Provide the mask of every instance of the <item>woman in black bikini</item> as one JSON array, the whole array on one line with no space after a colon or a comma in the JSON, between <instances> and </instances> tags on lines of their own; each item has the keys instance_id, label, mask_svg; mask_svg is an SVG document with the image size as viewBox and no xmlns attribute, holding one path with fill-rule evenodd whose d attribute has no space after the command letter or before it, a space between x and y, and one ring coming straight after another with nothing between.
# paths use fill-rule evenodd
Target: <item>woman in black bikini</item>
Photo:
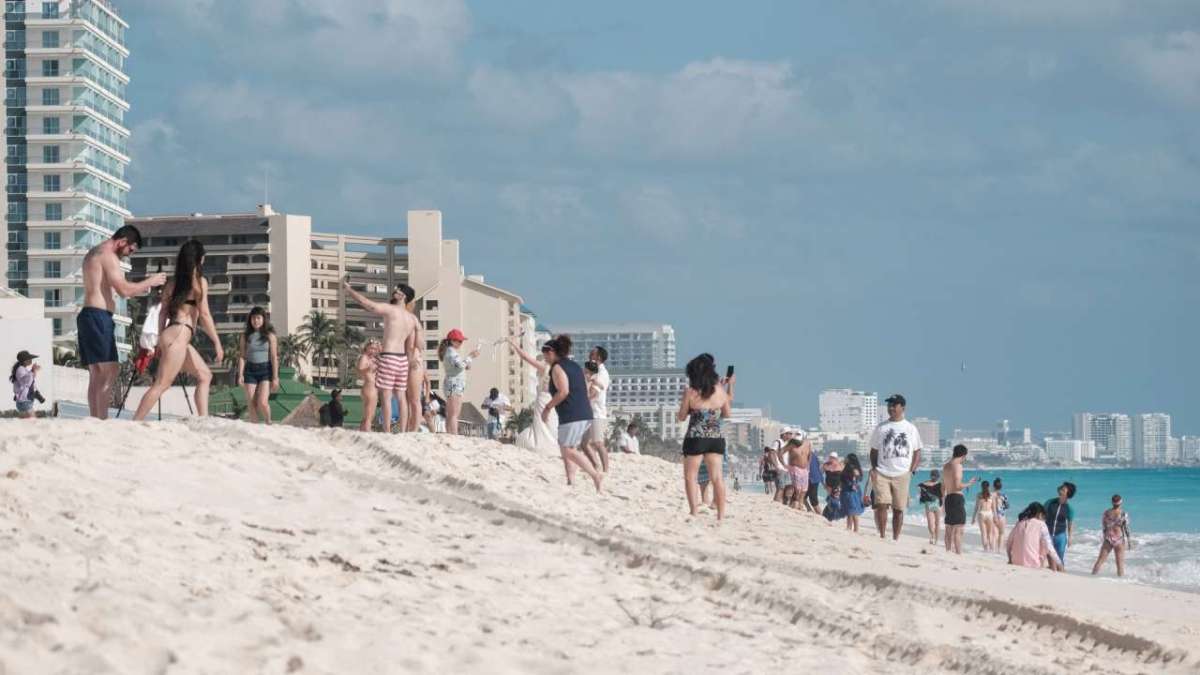
<instances>
[{"instance_id":1,"label":"woman in black bikini","mask_svg":"<svg viewBox=\"0 0 1200 675\"><path fill-rule=\"evenodd\" d=\"M215 363L223 362L223 350L207 301L208 283L201 273L205 253L203 245L198 240L190 240L182 246L178 255L173 279L164 286L164 307L159 316L158 367L155 380L140 402L134 420L143 420L173 382L182 369L196 378L195 395L197 415L206 416L208 412L208 397L212 374L198 351L191 343L198 326L202 328L215 346Z\"/></svg>"}]
</instances>

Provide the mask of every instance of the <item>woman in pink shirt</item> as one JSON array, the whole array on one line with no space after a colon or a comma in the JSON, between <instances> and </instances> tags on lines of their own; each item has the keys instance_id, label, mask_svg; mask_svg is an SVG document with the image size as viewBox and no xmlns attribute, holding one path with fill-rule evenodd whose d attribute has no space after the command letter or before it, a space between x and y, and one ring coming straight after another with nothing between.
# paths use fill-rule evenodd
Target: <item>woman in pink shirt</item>
<instances>
[{"instance_id":1,"label":"woman in pink shirt","mask_svg":"<svg viewBox=\"0 0 1200 675\"><path fill-rule=\"evenodd\" d=\"M1033 568L1043 568L1048 558L1051 568L1055 571L1063 572L1063 565L1054 548L1045 520L1045 509L1043 505L1034 501L1019 515L1019 521L1011 530L1006 547L1010 564Z\"/></svg>"}]
</instances>

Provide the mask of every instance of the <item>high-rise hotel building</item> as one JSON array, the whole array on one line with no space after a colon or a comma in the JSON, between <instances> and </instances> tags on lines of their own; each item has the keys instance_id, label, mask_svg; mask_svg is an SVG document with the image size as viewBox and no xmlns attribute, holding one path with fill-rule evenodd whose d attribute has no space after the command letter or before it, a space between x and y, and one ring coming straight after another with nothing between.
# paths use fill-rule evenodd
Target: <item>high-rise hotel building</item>
<instances>
[{"instance_id":1,"label":"high-rise hotel building","mask_svg":"<svg viewBox=\"0 0 1200 675\"><path fill-rule=\"evenodd\" d=\"M878 396L876 392L857 391L849 389L826 389L819 394L819 421L821 431L848 434L870 434L879 422L879 407Z\"/></svg>"},{"instance_id":2,"label":"high-rise hotel building","mask_svg":"<svg viewBox=\"0 0 1200 675\"><path fill-rule=\"evenodd\" d=\"M130 161L124 115L128 112L125 33L128 26L107 0L4 1L6 186L4 207L6 243L1 262L6 272L4 285L28 297L44 300L47 316L52 319L55 343L74 350L74 318L82 302L81 261L89 248L104 240L131 215L127 208L126 169ZM129 321L124 301L118 301L117 331L119 347L127 351L124 339Z\"/></svg>"}]
</instances>

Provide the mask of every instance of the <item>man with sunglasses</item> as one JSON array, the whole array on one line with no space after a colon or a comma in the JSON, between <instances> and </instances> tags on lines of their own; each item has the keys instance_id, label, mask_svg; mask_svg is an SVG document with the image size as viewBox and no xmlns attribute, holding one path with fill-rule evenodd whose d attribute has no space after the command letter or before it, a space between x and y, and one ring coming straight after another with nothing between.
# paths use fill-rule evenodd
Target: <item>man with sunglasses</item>
<instances>
[{"instance_id":1,"label":"man with sunglasses","mask_svg":"<svg viewBox=\"0 0 1200 675\"><path fill-rule=\"evenodd\" d=\"M889 419L882 422L875 429L870 442L871 482L875 495L873 503L875 520L880 537L885 539L888 509L892 512L893 539L898 540L903 524L904 512L908 502L911 477L919 467L922 443L918 430L913 424L905 419L906 401L903 395L894 394L886 399Z\"/></svg>"}]
</instances>

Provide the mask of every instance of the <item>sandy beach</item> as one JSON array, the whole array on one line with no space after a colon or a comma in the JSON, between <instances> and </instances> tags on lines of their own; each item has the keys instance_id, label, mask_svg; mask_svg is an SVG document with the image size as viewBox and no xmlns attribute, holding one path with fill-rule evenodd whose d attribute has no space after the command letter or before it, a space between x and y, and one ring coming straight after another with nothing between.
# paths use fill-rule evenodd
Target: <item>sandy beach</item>
<instances>
[{"instance_id":1,"label":"sandy beach","mask_svg":"<svg viewBox=\"0 0 1200 675\"><path fill-rule=\"evenodd\" d=\"M1109 673L1196 672L1200 667L1200 596L1134 584L1014 568L980 555L953 557L923 540L921 528L894 544L779 509L758 492L731 493L730 518L718 527L712 514L687 519L677 466L652 457L618 456L602 496L586 481L568 488L558 457L477 440L425 435L406 437L257 426L212 419L159 423L47 421L0 423L0 576L0 673L332 673L443 672L466 669L489 673L658 672L756 673L779 668L835 672Z\"/></svg>"}]
</instances>

